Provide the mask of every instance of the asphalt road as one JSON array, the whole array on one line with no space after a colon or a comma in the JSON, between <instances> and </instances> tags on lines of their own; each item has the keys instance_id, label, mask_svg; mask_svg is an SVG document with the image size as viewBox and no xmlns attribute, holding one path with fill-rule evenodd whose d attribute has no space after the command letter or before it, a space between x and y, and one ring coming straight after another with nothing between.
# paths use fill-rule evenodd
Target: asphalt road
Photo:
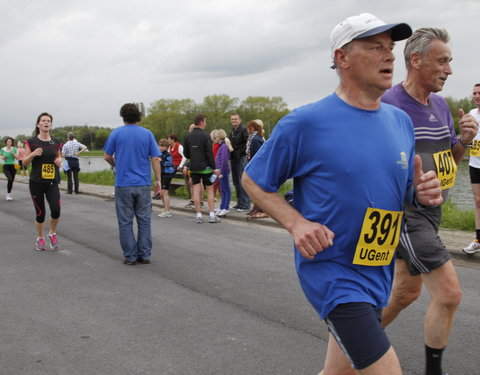
<instances>
[{"instance_id":1,"label":"asphalt road","mask_svg":"<svg viewBox=\"0 0 480 375\"><path fill-rule=\"evenodd\" d=\"M0 201L1 242L0 281L0 374L66 374L102 374L249 375L316 374L321 369L326 348L326 328L306 301L299 287L294 269L290 238L286 232L278 228L233 221L216 224L195 224L191 214L176 213L171 219L160 219L153 213L154 250L151 265L123 266L113 201L82 195L62 195L62 218L58 229L61 251L34 252L33 247L35 235L33 228L34 210L25 184L15 184L13 202ZM463 263L457 269L464 288L464 298L457 315L449 346L445 353L445 369L452 375L480 375L480 362L477 351L479 343L480 275L477 264ZM423 375L422 320L429 296L425 292L422 298L401 315L387 330L400 358L406 375Z\"/></svg>"}]
</instances>

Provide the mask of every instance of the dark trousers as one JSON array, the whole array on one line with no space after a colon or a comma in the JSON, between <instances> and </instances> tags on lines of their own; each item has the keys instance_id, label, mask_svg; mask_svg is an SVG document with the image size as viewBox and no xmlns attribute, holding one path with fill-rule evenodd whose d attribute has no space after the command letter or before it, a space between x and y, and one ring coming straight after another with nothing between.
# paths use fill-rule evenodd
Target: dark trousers
<instances>
[{"instance_id":1,"label":"dark trousers","mask_svg":"<svg viewBox=\"0 0 480 375\"><path fill-rule=\"evenodd\" d=\"M14 164L3 164L3 171L7 179L7 193L11 193L16 173L16 170Z\"/></svg>"},{"instance_id":2,"label":"dark trousers","mask_svg":"<svg viewBox=\"0 0 480 375\"><path fill-rule=\"evenodd\" d=\"M241 184L241 180L245 165L246 165L246 156L244 156L239 159L231 159L231 165L232 181L235 188L236 193L237 197L237 208L246 209L250 209L250 200L247 194L243 188Z\"/></svg>"},{"instance_id":3,"label":"dark trousers","mask_svg":"<svg viewBox=\"0 0 480 375\"><path fill-rule=\"evenodd\" d=\"M77 195L79 192L79 180L78 175L80 170L79 166L79 162L77 158L69 158L67 157L69 168L67 172L67 189L69 194L73 193L72 192L73 185L74 185L74 190ZM73 178L73 184L72 182L72 176Z\"/></svg>"}]
</instances>

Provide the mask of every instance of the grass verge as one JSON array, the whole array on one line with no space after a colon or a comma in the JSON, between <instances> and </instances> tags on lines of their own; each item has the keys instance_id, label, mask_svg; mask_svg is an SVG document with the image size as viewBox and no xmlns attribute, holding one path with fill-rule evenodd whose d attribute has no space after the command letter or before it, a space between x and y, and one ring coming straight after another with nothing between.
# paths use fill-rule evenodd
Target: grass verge
<instances>
[{"instance_id":1,"label":"grass verge","mask_svg":"<svg viewBox=\"0 0 480 375\"><path fill-rule=\"evenodd\" d=\"M468 231L475 231L475 210L462 210L449 200L442 205L442 218L441 227L443 228ZM111 186L114 186L114 175L112 170L105 170L105 171L86 173L80 173L79 178L81 183ZM283 184L279 190L280 195L282 196L287 192L292 189L293 185L292 181L288 181ZM186 199L189 197L185 187L181 187L176 190L175 196ZM232 188L232 200L235 201L236 197L235 190Z\"/></svg>"},{"instance_id":2,"label":"grass verge","mask_svg":"<svg viewBox=\"0 0 480 375\"><path fill-rule=\"evenodd\" d=\"M475 209L467 210L459 209L456 204L455 204L449 200L442 205L442 216L441 227L443 228L459 230L470 231L475 231Z\"/></svg>"}]
</instances>

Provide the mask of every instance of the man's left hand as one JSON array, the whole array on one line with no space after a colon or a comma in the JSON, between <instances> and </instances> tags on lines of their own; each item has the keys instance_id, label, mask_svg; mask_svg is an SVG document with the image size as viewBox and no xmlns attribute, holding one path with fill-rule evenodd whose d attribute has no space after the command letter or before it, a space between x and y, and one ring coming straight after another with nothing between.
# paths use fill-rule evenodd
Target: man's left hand
<instances>
[{"instance_id":1,"label":"man's left hand","mask_svg":"<svg viewBox=\"0 0 480 375\"><path fill-rule=\"evenodd\" d=\"M440 182L437 177L436 173L432 170L424 173L422 167L422 160L419 155L415 155L414 162L414 173L413 182L415 189L415 193L417 201L421 204L425 206L434 206L439 205L443 203L442 191L440 187Z\"/></svg>"}]
</instances>

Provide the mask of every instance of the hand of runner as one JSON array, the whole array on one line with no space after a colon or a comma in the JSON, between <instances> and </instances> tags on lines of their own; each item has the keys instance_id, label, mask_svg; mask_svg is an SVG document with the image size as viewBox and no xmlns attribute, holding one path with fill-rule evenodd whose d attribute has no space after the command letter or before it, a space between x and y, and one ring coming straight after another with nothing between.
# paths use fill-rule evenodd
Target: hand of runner
<instances>
[{"instance_id":1,"label":"hand of runner","mask_svg":"<svg viewBox=\"0 0 480 375\"><path fill-rule=\"evenodd\" d=\"M434 206L439 205L443 203L442 191L440 187L440 182L437 177L436 173L432 170L424 173L422 167L422 160L419 155L415 155L414 162L414 173L413 182L415 190L416 198L419 203L425 206Z\"/></svg>"},{"instance_id":2,"label":"hand of runner","mask_svg":"<svg viewBox=\"0 0 480 375\"><path fill-rule=\"evenodd\" d=\"M470 144L474 138L477 134L478 128L478 123L473 116L464 113L463 109L460 108L458 112L459 120L459 126L461 133L462 141L466 144Z\"/></svg>"},{"instance_id":3,"label":"hand of runner","mask_svg":"<svg viewBox=\"0 0 480 375\"><path fill-rule=\"evenodd\" d=\"M297 249L301 254L304 257L308 259L313 259L316 254L333 245L334 233L324 225L306 220L303 220L295 226L291 232Z\"/></svg>"}]
</instances>

